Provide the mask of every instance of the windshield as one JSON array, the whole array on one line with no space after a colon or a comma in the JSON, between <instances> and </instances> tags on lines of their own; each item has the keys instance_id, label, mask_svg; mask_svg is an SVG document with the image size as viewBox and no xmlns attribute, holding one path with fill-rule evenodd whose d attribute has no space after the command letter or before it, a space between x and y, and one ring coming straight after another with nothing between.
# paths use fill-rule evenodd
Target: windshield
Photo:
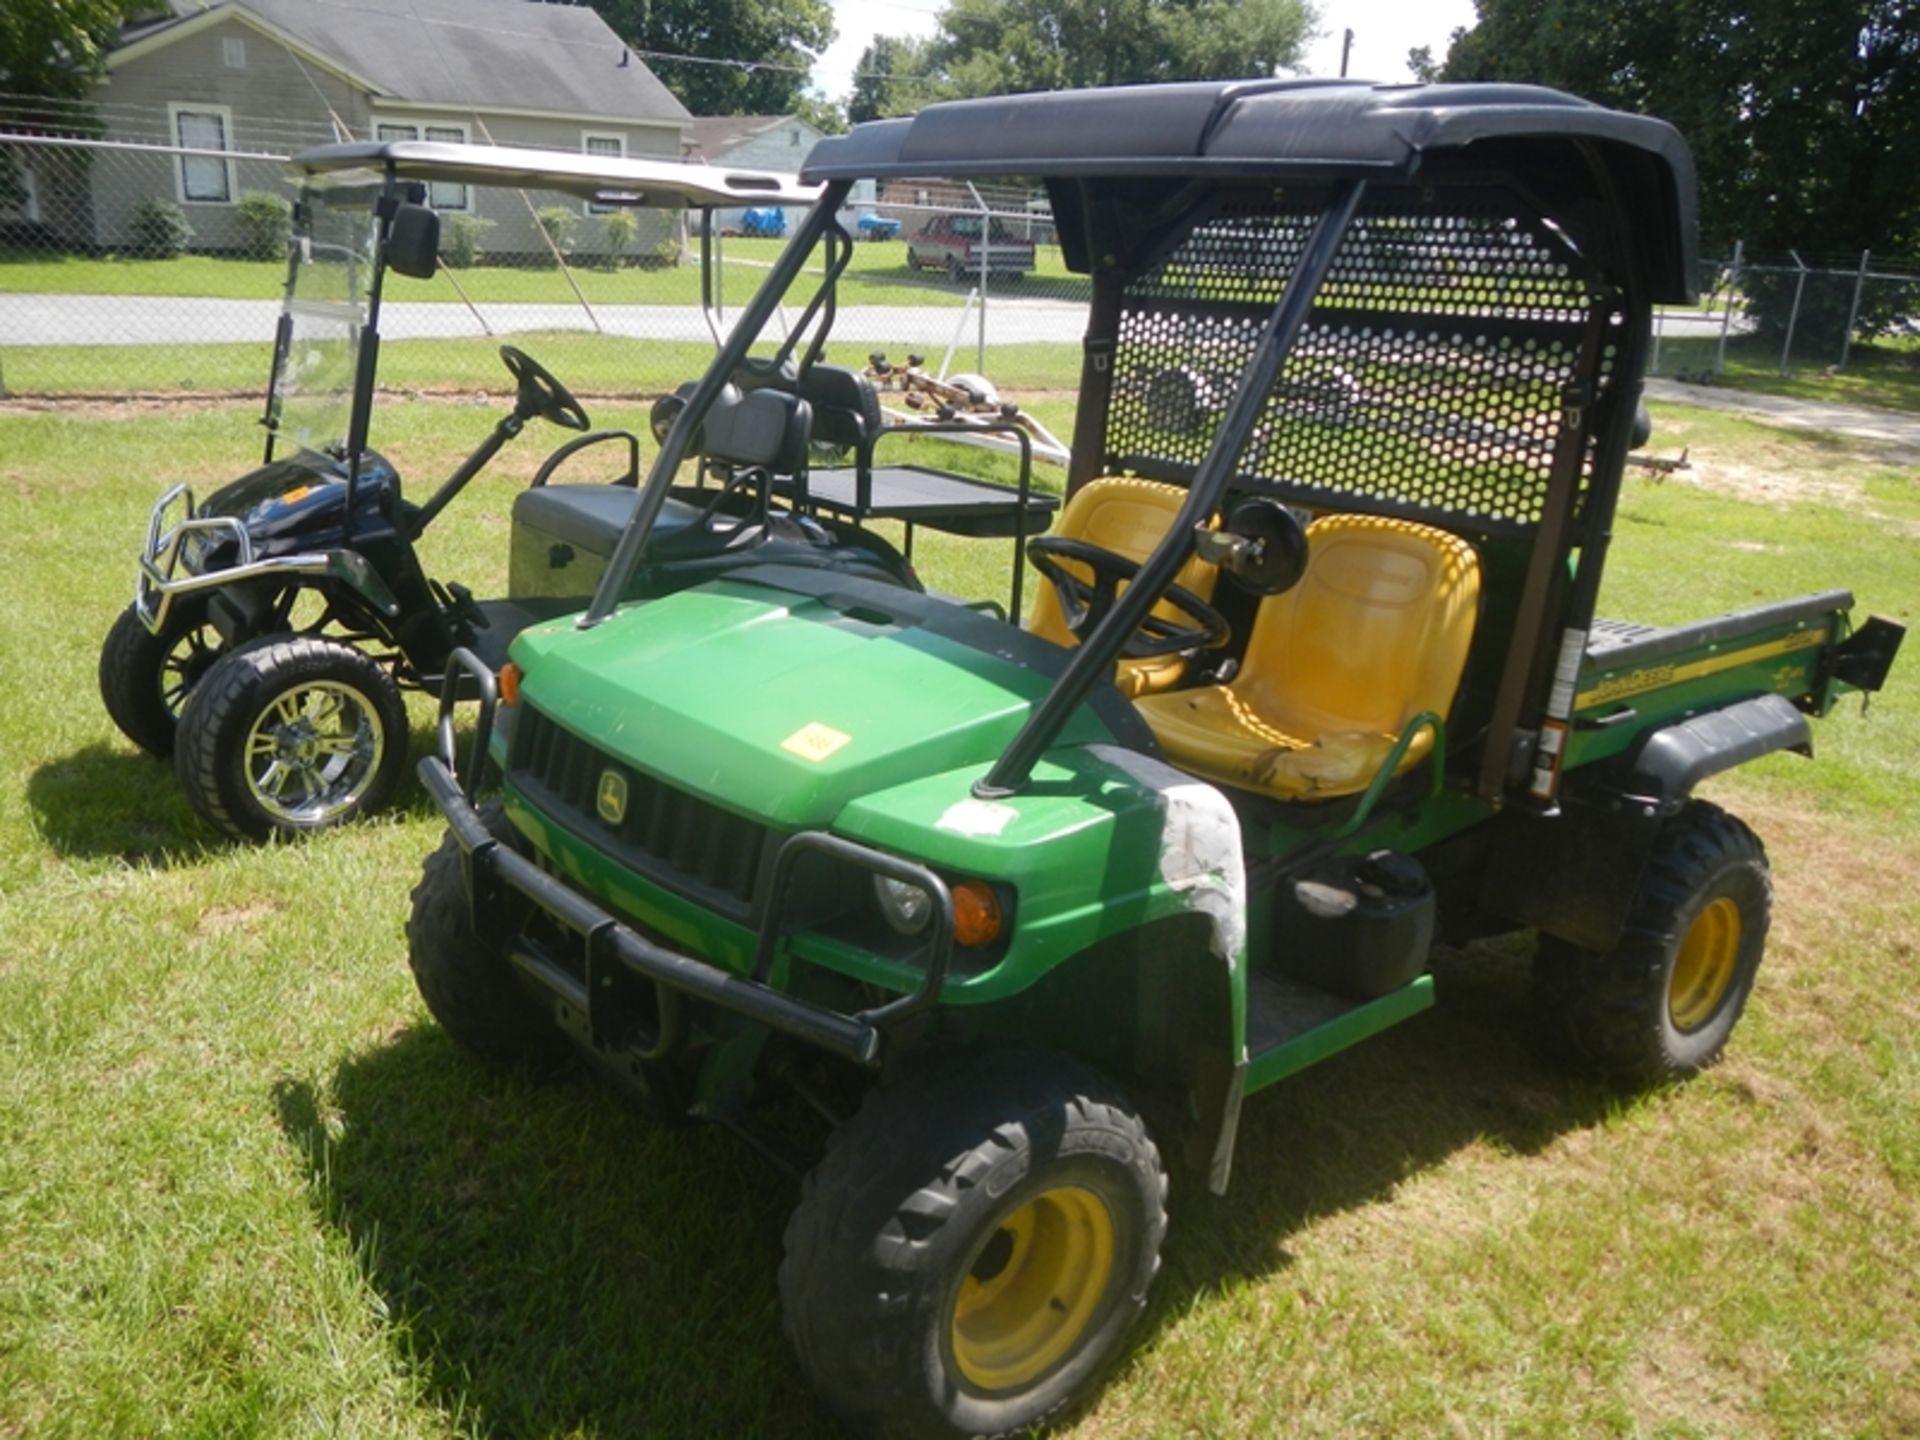
<instances>
[{"instance_id":1,"label":"windshield","mask_svg":"<svg viewBox=\"0 0 1920 1440\"><path fill-rule=\"evenodd\" d=\"M284 306L286 343L276 357L267 421L279 444L342 455L348 434L359 347L366 318L374 248L371 186L364 189L310 189L304 194L295 233L292 279Z\"/></svg>"},{"instance_id":2,"label":"windshield","mask_svg":"<svg viewBox=\"0 0 1920 1440\"><path fill-rule=\"evenodd\" d=\"M967 239L979 238L982 230L982 217L975 215L953 215L948 222L951 233ZM1016 238L1012 232L996 218L991 223L988 233L989 243L1009 242Z\"/></svg>"}]
</instances>

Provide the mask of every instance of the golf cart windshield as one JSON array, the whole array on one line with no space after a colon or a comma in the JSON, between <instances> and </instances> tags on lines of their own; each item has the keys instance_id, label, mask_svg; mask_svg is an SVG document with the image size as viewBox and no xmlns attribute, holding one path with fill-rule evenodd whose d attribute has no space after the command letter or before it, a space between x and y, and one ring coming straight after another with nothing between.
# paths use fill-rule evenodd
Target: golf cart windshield
<instances>
[{"instance_id":1,"label":"golf cart windshield","mask_svg":"<svg viewBox=\"0 0 1920 1440\"><path fill-rule=\"evenodd\" d=\"M297 210L290 273L277 345L267 420L280 448L291 447L340 456L346 447L361 342L368 317L368 301L374 262L375 228L372 209L375 187L307 189Z\"/></svg>"}]
</instances>

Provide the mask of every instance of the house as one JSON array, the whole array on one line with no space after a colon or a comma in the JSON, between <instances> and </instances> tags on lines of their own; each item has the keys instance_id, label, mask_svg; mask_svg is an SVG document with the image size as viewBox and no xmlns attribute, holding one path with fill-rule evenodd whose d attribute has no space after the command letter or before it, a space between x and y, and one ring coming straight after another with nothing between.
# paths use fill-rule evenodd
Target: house
<instances>
[{"instance_id":1,"label":"house","mask_svg":"<svg viewBox=\"0 0 1920 1440\"><path fill-rule=\"evenodd\" d=\"M685 154L689 162L789 172L796 172L823 132L798 115L697 117L686 124ZM744 209L715 211L715 223L724 231L742 229ZM798 223L802 212L790 209L786 215L789 228Z\"/></svg>"},{"instance_id":2,"label":"house","mask_svg":"<svg viewBox=\"0 0 1920 1440\"><path fill-rule=\"evenodd\" d=\"M109 139L155 140L200 154L117 156L91 167L87 243L108 249L128 243L133 212L151 194L173 198L187 214L197 250L228 250L243 243L234 205L241 191L278 185L277 167L234 157L233 151L291 151L332 138L415 138L523 145L609 155L677 157L689 113L591 8L512 0L167 0L157 16L126 27L95 97ZM457 185L435 185L429 200L441 212L471 212L492 223L481 243L487 253L532 255L545 248L529 206L513 193L476 195ZM575 198L536 194L533 208L562 203L578 211L576 249L596 250L595 208ZM664 236L672 221L644 211L632 250L643 254Z\"/></svg>"}]
</instances>

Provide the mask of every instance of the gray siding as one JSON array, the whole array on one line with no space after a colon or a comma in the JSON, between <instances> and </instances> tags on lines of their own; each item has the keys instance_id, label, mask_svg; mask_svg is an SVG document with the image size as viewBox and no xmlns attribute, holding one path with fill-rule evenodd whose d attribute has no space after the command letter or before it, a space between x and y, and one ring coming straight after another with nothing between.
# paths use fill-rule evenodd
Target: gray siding
<instances>
[{"instance_id":1,"label":"gray siding","mask_svg":"<svg viewBox=\"0 0 1920 1440\"><path fill-rule=\"evenodd\" d=\"M329 108L360 137L372 138L380 124L463 127L470 140L581 152L584 132L622 135L628 156L678 158L682 131L678 121L606 123L397 106L369 96L308 60L297 62L278 42L242 21L226 20L116 67L98 93L112 119L106 138L168 144L177 141L170 105L223 106L229 117L228 148L288 154L334 138ZM115 151L97 157L85 182L86 204L67 204L67 213L91 211L91 222L65 228L62 240L116 250L130 245L132 214L151 195L179 201L194 231L192 249L215 251L238 249L243 239L232 203L184 201L177 157ZM532 259L546 253L531 212L516 192L470 192L467 206L490 224L481 241L483 254ZM575 216L573 249L584 257L606 253L603 221L574 196L529 194L534 210L558 204ZM229 193L260 189L290 193L279 164L241 159L230 162ZM648 257L677 231L673 216L642 210L628 255ZM238 40L245 51L242 69L227 66L225 40Z\"/></svg>"},{"instance_id":2,"label":"gray siding","mask_svg":"<svg viewBox=\"0 0 1920 1440\"><path fill-rule=\"evenodd\" d=\"M790 117L770 130L750 138L718 155L708 157L712 164L739 168L795 172L823 133L804 121ZM740 229L744 210L734 209L715 212L722 231ZM788 234L804 216L804 209L787 207Z\"/></svg>"},{"instance_id":3,"label":"gray siding","mask_svg":"<svg viewBox=\"0 0 1920 1440\"><path fill-rule=\"evenodd\" d=\"M381 107L376 103L372 124L411 124L423 128L430 125L465 125L471 142L515 145L582 153L585 133L624 136L629 158L676 158L680 152L680 126L672 122L655 125L588 122L537 117L494 115ZM503 257L540 257L546 253L532 214L517 192L495 189L468 193L468 209L490 224L480 241L482 253ZM527 192L533 212L555 205L574 216L573 253L585 256L606 254L603 221L579 198L555 192ZM675 231L675 217L669 212L636 210L638 228L626 254L646 258Z\"/></svg>"},{"instance_id":4,"label":"gray siding","mask_svg":"<svg viewBox=\"0 0 1920 1440\"><path fill-rule=\"evenodd\" d=\"M97 94L111 116L107 138L175 144L170 103L223 106L230 112L229 149L285 153L332 138L327 106L361 134L370 114L364 97L355 89L310 62L298 65L278 42L239 20L227 20L116 67ZM171 157L116 152L96 160L91 181L96 243L111 249L126 245L130 239L129 221L140 203L153 194L180 201L178 161ZM182 202L198 249L216 250L238 248L242 238L231 203ZM260 188L289 194L279 166L262 162L234 161L230 193ZM244 52L244 67L228 67L223 40L238 40Z\"/></svg>"}]
</instances>

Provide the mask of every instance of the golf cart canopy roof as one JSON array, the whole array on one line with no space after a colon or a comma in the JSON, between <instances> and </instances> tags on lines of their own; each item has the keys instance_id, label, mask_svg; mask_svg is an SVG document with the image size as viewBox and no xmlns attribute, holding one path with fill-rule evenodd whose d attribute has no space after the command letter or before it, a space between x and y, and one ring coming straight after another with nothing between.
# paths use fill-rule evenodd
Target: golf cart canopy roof
<instances>
[{"instance_id":1,"label":"golf cart canopy roof","mask_svg":"<svg viewBox=\"0 0 1920 1440\"><path fill-rule=\"evenodd\" d=\"M1076 213L1064 190L1110 191L1140 182L1261 180L1301 186L1357 176L1388 185L1499 172L1538 195L1549 214L1600 205L1613 212L1612 227L1635 256L1656 300L1678 300L1691 295L1697 250L1696 180L1690 154L1680 134L1664 121L1610 110L1557 91L1522 84L1388 85L1346 80L1306 79L1183 83L1009 96L935 104L908 118L871 122L817 144L800 172L809 181L857 178L1035 176L1047 181L1058 215ZM1094 234L1085 248L1063 233L1069 266L1084 270L1103 248Z\"/></svg>"},{"instance_id":2,"label":"golf cart canopy roof","mask_svg":"<svg viewBox=\"0 0 1920 1440\"><path fill-rule=\"evenodd\" d=\"M681 163L662 159L634 159L525 148L407 140L329 144L306 151L291 159L288 168L314 182L358 183L389 168L401 179L562 191L602 203L666 208L679 207L711 208L747 205L810 206L820 197L818 184L803 184L790 174Z\"/></svg>"}]
</instances>

